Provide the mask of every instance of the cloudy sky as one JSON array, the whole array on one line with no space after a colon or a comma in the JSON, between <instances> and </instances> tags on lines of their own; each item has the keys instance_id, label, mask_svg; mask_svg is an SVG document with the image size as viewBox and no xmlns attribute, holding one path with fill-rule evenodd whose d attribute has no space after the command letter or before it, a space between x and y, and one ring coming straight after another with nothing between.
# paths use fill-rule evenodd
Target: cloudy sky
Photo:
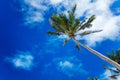
<instances>
[{"instance_id":1,"label":"cloudy sky","mask_svg":"<svg viewBox=\"0 0 120 80\"><path fill-rule=\"evenodd\" d=\"M83 37L78 36L75 38L87 45L100 52L106 56L106 52L110 52L112 49L117 50L120 46L120 4L120 0L1 0L0 5L0 80L87 80L88 77L96 77L96 76L101 80L110 80L108 76L110 76L111 72L104 70L102 65L105 64L113 68L113 66L112 66L98 58L98 57L92 54L88 51L85 49L81 47L81 50L79 51L76 49L74 44L72 40L67 44L64 46L62 46L65 36L56 37L47 35L46 32L49 30L53 30L49 23L49 19L53 13L64 13L66 14L68 10L69 10L76 4L77 4L77 8L75 14L75 16L81 18L79 19L88 18L93 14L96 15L96 19L94 20L93 25L90 30L102 29L103 31L99 33L95 34L93 34ZM120 80L120 76L119 78L115 80Z\"/></svg>"}]
</instances>

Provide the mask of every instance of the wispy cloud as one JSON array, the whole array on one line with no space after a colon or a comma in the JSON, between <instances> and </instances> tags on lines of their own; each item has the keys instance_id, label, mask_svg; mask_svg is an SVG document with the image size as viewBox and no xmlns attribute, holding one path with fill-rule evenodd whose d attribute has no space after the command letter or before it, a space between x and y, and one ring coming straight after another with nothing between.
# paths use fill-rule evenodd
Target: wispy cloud
<instances>
[{"instance_id":1,"label":"wispy cloud","mask_svg":"<svg viewBox=\"0 0 120 80\"><path fill-rule=\"evenodd\" d=\"M58 1L54 0L23 0L24 6L22 7L25 12L25 19L27 23L31 23L44 21L45 17L44 15L47 14L44 12L49 11L50 8L54 8L59 14L59 12L63 12L67 13L65 12L70 9L75 4L77 4L76 17L80 17L85 16L87 18L94 14L96 17L95 21L93 23L93 28L92 26L91 30L102 29L103 31L98 33L89 35L84 37L82 39L87 40L86 41L86 43L91 46L93 46L97 44L95 43L99 43L106 40L115 40L120 39L119 35L120 35L120 20L120 15L114 15L110 8L110 6L117 0L93 0L95 1L87 0L57 0ZM80 40L81 38L77 37ZM63 7L65 10L63 11ZM119 12L119 9L118 10Z\"/></svg>"},{"instance_id":2,"label":"wispy cloud","mask_svg":"<svg viewBox=\"0 0 120 80\"><path fill-rule=\"evenodd\" d=\"M23 13L25 22L25 24L36 24L42 22L40 21L44 21L44 14L45 12L48 8L47 3L46 5L47 0L22 0L21 3L21 9Z\"/></svg>"},{"instance_id":3,"label":"wispy cloud","mask_svg":"<svg viewBox=\"0 0 120 80\"><path fill-rule=\"evenodd\" d=\"M6 60L11 63L12 63L14 67L26 70L32 70L30 69L34 66L33 59L34 61L34 57L29 53L31 52L24 52L18 51L14 57L7 57Z\"/></svg>"},{"instance_id":4,"label":"wispy cloud","mask_svg":"<svg viewBox=\"0 0 120 80\"><path fill-rule=\"evenodd\" d=\"M54 65L55 68L60 72L61 72L69 77L72 77L80 75L87 75L88 73L89 72L85 70L82 65L81 61L74 56L72 57L68 57L56 58L53 60L54 61L48 64L47 65L46 69L47 69L52 66Z\"/></svg>"}]
</instances>

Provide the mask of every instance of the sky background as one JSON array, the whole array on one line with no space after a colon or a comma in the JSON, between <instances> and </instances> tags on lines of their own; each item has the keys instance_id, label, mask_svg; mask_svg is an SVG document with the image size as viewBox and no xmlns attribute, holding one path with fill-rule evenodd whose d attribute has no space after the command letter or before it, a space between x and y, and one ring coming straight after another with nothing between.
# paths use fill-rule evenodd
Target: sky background
<instances>
[{"instance_id":1,"label":"sky background","mask_svg":"<svg viewBox=\"0 0 120 80\"><path fill-rule=\"evenodd\" d=\"M50 30L53 30L49 23L49 19L53 12L54 13L65 13L73 7L73 5L77 4L77 8L76 11L75 16L80 18L81 20L85 18L89 18L92 14L96 15L96 18L91 29L91 30L102 29L103 31L99 33L93 34L83 37L77 36L76 39L80 40L80 41L98 51L105 55L106 55L106 52L110 52L113 48L115 50L119 48L120 48L120 4L120 0L1 0L0 3L0 80L87 80L88 76L94 77L98 76L100 80L111 80L106 76L110 76L112 74L108 71L104 70L102 65L105 64L112 67L112 66L98 58L98 57L92 54L88 51L85 49L81 47L81 49L79 52L75 47L75 45L72 40L67 44L64 46L62 46L63 42L66 37L64 36L56 37L47 35L46 32ZM120 78L116 79L120 80Z\"/></svg>"}]
</instances>

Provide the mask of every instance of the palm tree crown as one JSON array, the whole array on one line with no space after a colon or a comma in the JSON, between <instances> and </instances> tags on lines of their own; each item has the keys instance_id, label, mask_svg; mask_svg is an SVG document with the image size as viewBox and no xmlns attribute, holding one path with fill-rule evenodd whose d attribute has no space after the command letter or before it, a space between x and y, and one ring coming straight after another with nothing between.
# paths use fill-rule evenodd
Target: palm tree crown
<instances>
[{"instance_id":1,"label":"palm tree crown","mask_svg":"<svg viewBox=\"0 0 120 80\"><path fill-rule=\"evenodd\" d=\"M87 20L80 21L80 19L79 18L75 18L75 16L76 4L72 9L71 11L68 11L68 17L66 14L60 13L59 15L53 14L49 20L51 25L55 30L55 32L48 31L47 33L51 35L55 35L59 36L60 35L64 35L64 34L68 36L69 38L73 38L78 35L82 36L87 35L91 33L99 32L103 30L88 31L85 31L78 34L77 33L77 32L85 29L85 28L89 28L93 25L91 24L94 19L95 19L95 15L93 15ZM66 39L64 43L66 43L69 41L67 40Z\"/></svg>"}]
</instances>

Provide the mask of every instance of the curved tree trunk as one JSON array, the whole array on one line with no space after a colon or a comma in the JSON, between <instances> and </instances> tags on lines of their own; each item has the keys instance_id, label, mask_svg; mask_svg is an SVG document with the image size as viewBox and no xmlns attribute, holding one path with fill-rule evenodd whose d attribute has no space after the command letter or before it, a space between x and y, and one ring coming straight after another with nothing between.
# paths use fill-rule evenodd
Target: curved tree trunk
<instances>
[{"instance_id":1,"label":"curved tree trunk","mask_svg":"<svg viewBox=\"0 0 120 80\"><path fill-rule=\"evenodd\" d=\"M74 38L73 37L74 42L80 46L84 47L85 48L92 53L96 55L103 60L109 63L115 67L120 70L120 65L116 62L107 57L100 53L89 47L81 43Z\"/></svg>"}]
</instances>

